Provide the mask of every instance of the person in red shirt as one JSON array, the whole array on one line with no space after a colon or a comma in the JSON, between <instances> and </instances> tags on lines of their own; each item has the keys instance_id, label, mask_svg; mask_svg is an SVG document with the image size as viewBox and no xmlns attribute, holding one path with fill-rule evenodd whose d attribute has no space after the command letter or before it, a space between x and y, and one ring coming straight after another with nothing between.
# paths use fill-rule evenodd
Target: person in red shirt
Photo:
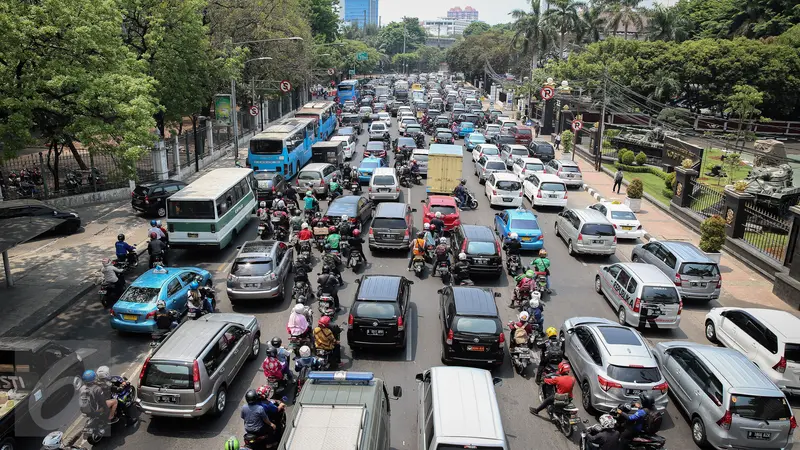
<instances>
[{"instance_id":1,"label":"person in red shirt","mask_svg":"<svg viewBox=\"0 0 800 450\"><path fill-rule=\"evenodd\" d=\"M571 368L568 362L562 361L558 367L558 375L545 378L544 383L555 386L555 392L546 398L544 400L537 408L529 407L530 414L538 415L539 412L549 406L553 405L555 398L555 394L568 394L571 401L573 397L573 390L575 382L574 378L570 374Z\"/></svg>"},{"instance_id":2,"label":"person in red shirt","mask_svg":"<svg viewBox=\"0 0 800 450\"><path fill-rule=\"evenodd\" d=\"M302 223L301 228L302 229L298 232L297 237L298 241L302 241L309 240L313 239L313 233L310 231L307 223Z\"/></svg>"}]
</instances>

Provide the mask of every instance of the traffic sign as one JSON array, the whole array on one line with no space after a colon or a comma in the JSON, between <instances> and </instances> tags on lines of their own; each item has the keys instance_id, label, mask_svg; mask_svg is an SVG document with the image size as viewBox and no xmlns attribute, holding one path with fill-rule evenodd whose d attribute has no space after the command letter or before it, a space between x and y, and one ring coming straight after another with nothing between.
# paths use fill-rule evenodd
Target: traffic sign
<instances>
[{"instance_id":1,"label":"traffic sign","mask_svg":"<svg viewBox=\"0 0 800 450\"><path fill-rule=\"evenodd\" d=\"M249 108L249 112L251 116L256 116L259 114L259 110L258 106L252 106Z\"/></svg>"},{"instance_id":2,"label":"traffic sign","mask_svg":"<svg viewBox=\"0 0 800 450\"><path fill-rule=\"evenodd\" d=\"M571 122L571 126L572 130L576 132L581 130L583 126L583 122L580 120L576 119Z\"/></svg>"},{"instance_id":3,"label":"traffic sign","mask_svg":"<svg viewBox=\"0 0 800 450\"><path fill-rule=\"evenodd\" d=\"M350 69L349 71L349 75L352 76L354 76L356 72L355 69Z\"/></svg>"},{"instance_id":4,"label":"traffic sign","mask_svg":"<svg viewBox=\"0 0 800 450\"><path fill-rule=\"evenodd\" d=\"M327 71L328 75L333 76L335 73L335 69L333 68L329 68Z\"/></svg>"},{"instance_id":5,"label":"traffic sign","mask_svg":"<svg viewBox=\"0 0 800 450\"><path fill-rule=\"evenodd\" d=\"M280 82L280 91L284 93L288 93L292 88L291 84L288 80L284 80Z\"/></svg>"},{"instance_id":6,"label":"traffic sign","mask_svg":"<svg viewBox=\"0 0 800 450\"><path fill-rule=\"evenodd\" d=\"M548 86L545 87L544 87L540 90L540 94L543 100L549 100L553 98L555 93L553 88Z\"/></svg>"},{"instance_id":7,"label":"traffic sign","mask_svg":"<svg viewBox=\"0 0 800 450\"><path fill-rule=\"evenodd\" d=\"M357 60L360 61L367 61L368 59L368 53L366 52L361 52L357 53Z\"/></svg>"}]
</instances>

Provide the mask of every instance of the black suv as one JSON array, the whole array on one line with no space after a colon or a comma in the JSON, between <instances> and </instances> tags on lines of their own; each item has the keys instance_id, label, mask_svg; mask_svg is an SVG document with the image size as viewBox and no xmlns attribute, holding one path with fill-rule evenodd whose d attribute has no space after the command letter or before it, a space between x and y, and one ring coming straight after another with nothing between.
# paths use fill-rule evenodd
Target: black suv
<instances>
[{"instance_id":1,"label":"black suv","mask_svg":"<svg viewBox=\"0 0 800 450\"><path fill-rule=\"evenodd\" d=\"M531 157L540 159L542 162L546 163L550 161L555 158L555 154L553 146L549 143L544 141L534 140L529 144L529 149Z\"/></svg>"},{"instance_id":2,"label":"black suv","mask_svg":"<svg viewBox=\"0 0 800 450\"><path fill-rule=\"evenodd\" d=\"M363 128L361 116L357 114L342 114L340 121L340 127L351 127L355 130L356 134L360 134L363 132Z\"/></svg>"},{"instance_id":3,"label":"black suv","mask_svg":"<svg viewBox=\"0 0 800 450\"><path fill-rule=\"evenodd\" d=\"M160 217L166 217L166 199L183 188L188 185L182 181L174 180L164 180L138 184L131 195L131 204L133 209Z\"/></svg>"},{"instance_id":4,"label":"black suv","mask_svg":"<svg viewBox=\"0 0 800 450\"><path fill-rule=\"evenodd\" d=\"M502 365L505 356L504 345L505 340L503 327L494 298L499 295L490 289L473 287L452 287L448 286L439 290L440 300L439 317L442 324L442 343L443 347L441 359L444 364L457 363L487 364L497 367Z\"/></svg>"},{"instance_id":5,"label":"black suv","mask_svg":"<svg viewBox=\"0 0 800 450\"><path fill-rule=\"evenodd\" d=\"M453 253L456 257L459 253L465 253L470 266L470 274L489 274L499 278L502 273L502 260L499 241L497 241L494 233L489 227L477 225L461 225L453 230L452 237L450 241Z\"/></svg>"},{"instance_id":6,"label":"black suv","mask_svg":"<svg viewBox=\"0 0 800 450\"><path fill-rule=\"evenodd\" d=\"M404 348L406 344L406 330L407 314L409 310L410 288L413 282L401 276L381 275L366 275L355 282L359 284L348 318L347 341L350 348L360 348L369 346L384 347Z\"/></svg>"}]
</instances>

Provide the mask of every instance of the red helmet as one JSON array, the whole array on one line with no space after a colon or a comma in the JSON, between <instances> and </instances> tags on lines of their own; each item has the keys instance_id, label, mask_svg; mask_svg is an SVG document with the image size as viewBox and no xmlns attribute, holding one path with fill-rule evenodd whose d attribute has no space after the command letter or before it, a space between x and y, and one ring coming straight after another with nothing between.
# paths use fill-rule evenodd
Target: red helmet
<instances>
[{"instance_id":1,"label":"red helmet","mask_svg":"<svg viewBox=\"0 0 800 450\"><path fill-rule=\"evenodd\" d=\"M273 393L273 389L268 385L263 385L256 390L257 395L263 399L267 399L271 398Z\"/></svg>"},{"instance_id":2,"label":"red helmet","mask_svg":"<svg viewBox=\"0 0 800 450\"><path fill-rule=\"evenodd\" d=\"M150 235L149 235L151 239L157 239L157 233L153 232L151 232Z\"/></svg>"},{"instance_id":3,"label":"red helmet","mask_svg":"<svg viewBox=\"0 0 800 450\"><path fill-rule=\"evenodd\" d=\"M335 233L337 230L338 229L334 226L330 226L328 231L330 232L328 233Z\"/></svg>"},{"instance_id":4,"label":"red helmet","mask_svg":"<svg viewBox=\"0 0 800 450\"><path fill-rule=\"evenodd\" d=\"M321 326L327 327L330 323L331 320L329 316L323 316L319 319L318 323L320 327Z\"/></svg>"},{"instance_id":5,"label":"red helmet","mask_svg":"<svg viewBox=\"0 0 800 450\"><path fill-rule=\"evenodd\" d=\"M571 369L571 367L569 363L565 361L562 361L558 366L558 370L559 374L564 375L566 375L570 373Z\"/></svg>"},{"instance_id":6,"label":"red helmet","mask_svg":"<svg viewBox=\"0 0 800 450\"><path fill-rule=\"evenodd\" d=\"M357 237L361 234L360 230L356 229L352 231L352 235L355 237Z\"/></svg>"}]
</instances>

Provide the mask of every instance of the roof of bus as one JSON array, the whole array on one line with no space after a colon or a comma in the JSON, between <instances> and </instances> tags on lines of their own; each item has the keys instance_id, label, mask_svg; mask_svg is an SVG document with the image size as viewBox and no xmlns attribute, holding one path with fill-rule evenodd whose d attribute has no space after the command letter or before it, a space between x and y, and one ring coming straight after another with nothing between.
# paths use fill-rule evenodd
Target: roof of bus
<instances>
[{"instance_id":1,"label":"roof of bus","mask_svg":"<svg viewBox=\"0 0 800 450\"><path fill-rule=\"evenodd\" d=\"M300 113L306 110L321 110L334 105L334 102L330 101L323 101L319 102L312 102L304 104L302 108L297 112Z\"/></svg>"},{"instance_id":2,"label":"roof of bus","mask_svg":"<svg viewBox=\"0 0 800 450\"><path fill-rule=\"evenodd\" d=\"M172 195L169 199L170 201L179 200L202 200L215 199L249 174L252 173L252 169L242 168L220 168L212 171L202 176L181 190Z\"/></svg>"},{"instance_id":3,"label":"roof of bus","mask_svg":"<svg viewBox=\"0 0 800 450\"><path fill-rule=\"evenodd\" d=\"M340 82L339 85L357 85L359 81L355 80L344 80Z\"/></svg>"},{"instance_id":4,"label":"roof of bus","mask_svg":"<svg viewBox=\"0 0 800 450\"><path fill-rule=\"evenodd\" d=\"M285 135L290 134L304 128L311 122L315 122L315 119L307 118L296 118L289 118L276 124L268 126L263 132L259 133L250 140L252 140L277 138L282 139Z\"/></svg>"}]
</instances>

